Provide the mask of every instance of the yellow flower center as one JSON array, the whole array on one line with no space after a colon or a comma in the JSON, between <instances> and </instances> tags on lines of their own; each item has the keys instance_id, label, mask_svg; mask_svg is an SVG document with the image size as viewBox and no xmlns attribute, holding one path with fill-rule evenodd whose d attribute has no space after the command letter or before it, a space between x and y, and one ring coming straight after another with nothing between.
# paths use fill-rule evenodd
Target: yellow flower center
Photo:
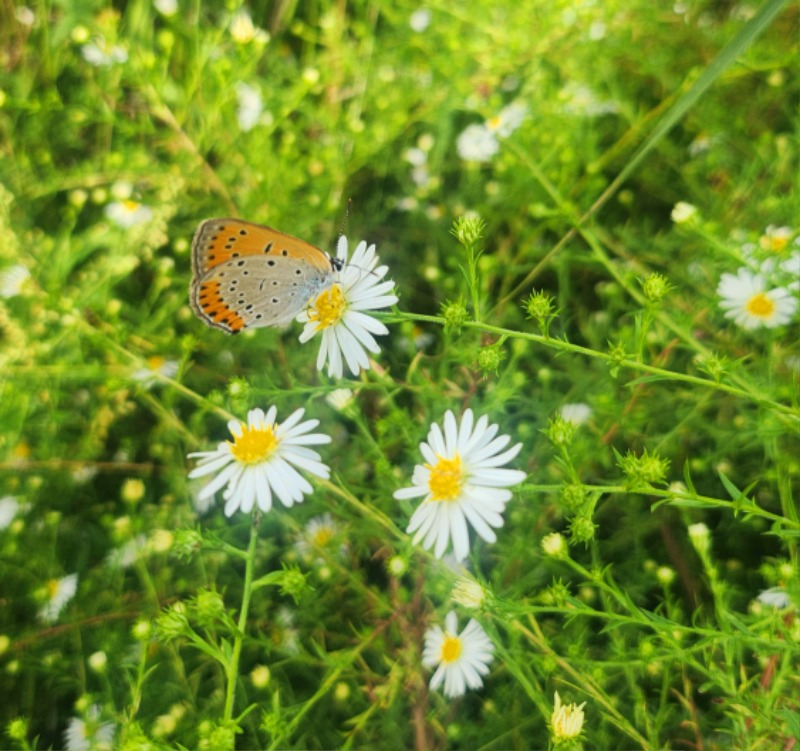
<instances>
[{"instance_id":1,"label":"yellow flower center","mask_svg":"<svg viewBox=\"0 0 800 751\"><path fill-rule=\"evenodd\" d=\"M499 129L502 123L502 119L498 116L495 116L486 121L486 125L490 131L494 131Z\"/></svg>"},{"instance_id":2,"label":"yellow flower center","mask_svg":"<svg viewBox=\"0 0 800 751\"><path fill-rule=\"evenodd\" d=\"M140 206L138 202L131 199L128 199L122 202L123 207L129 212L132 213L136 211Z\"/></svg>"},{"instance_id":3,"label":"yellow flower center","mask_svg":"<svg viewBox=\"0 0 800 751\"><path fill-rule=\"evenodd\" d=\"M464 477L460 456L456 453L452 459L438 457L438 461L435 466L425 465L430 471L428 483L432 501L449 501L458 497L462 488Z\"/></svg>"},{"instance_id":4,"label":"yellow flower center","mask_svg":"<svg viewBox=\"0 0 800 751\"><path fill-rule=\"evenodd\" d=\"M50 600L54 599L58 593L59 589L59 580L55 579L51 579L46 583L46 587L47 595Z\"/></svg>"},{"instance_id":5,"label":"yellow flower center","mask_svg":"<svg viewBox=\"0 0 800 751\"><path fill-rule=\"evenodd\" d=\"M780 253L787 247L789 240L789 236L782 234L774 234L772 235L766 235L761 238L761 246L766 249L775 253Z\"/></svg>"},{"instance_id":6,"label":"yellow flower center","mask_svg":"<svg viewBox=\"0 0 800 751\"><path fill-rule=\"evenodd\" d=\"M333 536L333 530L328 527L321 527L314 533L313 538L314 544L319 547L325 547L329 543Z\"/></svg>"},{"instance_id":7,"label":"yellow flower center","mask_svg":"<svg viewBox=\"0 0 800 751\"><path fill-rule=\"evenodd\" d=\"M267 426L266 428L250 427L242 425L242 433L234 439L233 443L228 441L231 453L242 464L257 464L267 460L280 443L275 434L274 426Z\"/></svg>"},{"instance_id":8,"label":"yellow flower center","mask_svg":"<svg viewBox=\"0 0 800 751\"><path fill-rule=\"evenodd\" d=\"M452 663L459 659L462 649L462 645L461 640L457 637L447 635L444 640L441 650L441 661L447 664Z\"/></svg>"},{"instance_id":9,"label":"yellow flower center","mask_svg":"<svg viewBox=\"0 0 800 751\"><path fill-rule=\"evenodd\" d=\"M164 357L157 355L153 355L155 356L148 357L146 361L149 369L155 372L158 372L164 366L166 361Z\"/></svg>"},{"instance_id":10,"label":"yellow flower center","mask_svg":"<svg viewBox=\"0 0 800 751\"><path fill-rule=\"evenodd\" d=\"M772 317L776 307L774 302L763 292L758 292L749 299L745 306L746 311L757 318L768 319Z\"/></svg>"},{"instance_id":11,"label":"yellow flower center","mask_svg":"<svg viewBox=\"0 0 800 751\"><path fill-rule=\"evenodd\" d=\"M332 287L320 293L312 304L308 314L309 320L318 322L318 330L325 329L338 323L343 316L346 308L346 301L340 285L335 283Z\"/></svg>"}]
</instances>

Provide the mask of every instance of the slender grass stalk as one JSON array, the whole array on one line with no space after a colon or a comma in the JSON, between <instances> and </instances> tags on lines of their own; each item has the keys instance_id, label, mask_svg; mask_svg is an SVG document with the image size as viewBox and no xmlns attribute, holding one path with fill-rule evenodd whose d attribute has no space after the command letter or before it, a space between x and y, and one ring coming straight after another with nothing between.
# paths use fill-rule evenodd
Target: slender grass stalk
<instances>
[{"instance_id":1,"label":"slender grass stalk","mask_svg":"<svg viewBox=\"0 0 800 751\"><path fill-rule=\"evenodd\" d=\"M223 719L226 723L233 720L236 687L238 680L239 662L246 629L252 590L260 514L256 513L252 517L249 542L247 550L245 574L243 589L242 602L237 625L237 631L230 657L226 670L226 694Z\"/></svg>"}]
</instances>

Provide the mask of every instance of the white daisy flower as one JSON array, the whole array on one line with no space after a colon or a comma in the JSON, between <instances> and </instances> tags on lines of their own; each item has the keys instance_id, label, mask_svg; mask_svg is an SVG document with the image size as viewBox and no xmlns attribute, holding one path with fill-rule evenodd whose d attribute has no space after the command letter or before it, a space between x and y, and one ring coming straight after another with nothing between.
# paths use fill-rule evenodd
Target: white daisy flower
<instances>
[{"instance_id":1,"label":"white daisy flower","mask_svg":"<svg viewBox=\"0 0 800 751\"><path fill-rule=\"evenodd\" d=\"M577 426L579 426L587 422L592 413L591 407L584 403L563 404L560 410L560 415L563 420Z\"/></svg>"},{"instance_id":2,"label":"white daisy flower","mask_svg":"<svg viewBox=\"0 0 800 751\"><path fill-rule=\"evenodd\" d=\"M725 315L746 330L752 330L762 326L772 328L782 325L790 321L798 306L798 299L787 289L780 287L766 290L766 281L762 275L753 273L745 267L741 267L735 274L723 273L716 291L721 298L720 307L725 311Z\"/></svg>"},{"instance_id":3,"label":"white daisy flower","mask_svg":"<svg viewBox=\"0 0 800 751\"><path fill-rule=\"evenodd\" d=\"M249 410L247 424L232 420L227 424L235 440L220 443L215 451L191 453L189 457L201 457L198 466L188 474L190 479L216 473L216 477L207 484L197 496L201 502L224 487L225 514L230 517L237 509L249 514L256 505L262 512L268 512L272 507L273 492L285 507L289 507L303 501L303 496L313 491L312 485L296 470L300 469L326 480L330 475L329 468L320 461L320 455L307 446L331 442L331 438L323 434L309 432L320 423L316 419L300 422L305 410L299 409L281 424L275 423L277 411L273 405L266 414L259 408Z\"/></svg>"},{"instance_id":4,"label":"white daisy flower","mask_svg":"<svg viewBox=\"0 0 800 751\"><path fill-rule=\"evenodd\" d=\"M62 610L66 605L74 596L77 590L78 574L71 574L59 579L55 579L51 580L46 584L44 594L45 603L40 609L38 615L39 619L46 623L54 623L58 618Z\"/></svg>"},{"instance_id":5,"label":"white daisy flower","mask_svg":"<svg viewBox=\"0 0 800 751\"><path fill-rule=\"evenodd\" d=\"M26 285L31 275L29 270L23 264L17 264L0 272L0 297L5 298L11 298L23 294Z\"/></svg>"},{"instance_id":6,"label":"white daisy flower","mask_svg":"<svg viewBox=\"0 0 800 751\"><path fill-rule=\"evenodd\" d=\"M460 134L457 140L457 152L464 161L487 162L499 151L499 141L496 133L488 128L485 124L471 124Z\"/></svg>"},{"instance_id":7,"label":"white daisy flower","mask_svg":"<svg viewBox=\"0 0 800 751\"><path fill-rule=\"evenodd\" d=\"M263 101L260 91L255 87L243 82L239 82L236 87L236 93L238 105L237 114L237 118L241 132L248 132L258 125L264 110Z\"/></svg>"},{"instance_id":8,"label":"white daisy flower","mask_svg":"<svg viewBox=\"0 0 800 751\"><path fill-rule=\"evenodd\" d=\"M105 213L108 218L124 230L148 222L154 214L152 209L132 199L128 199L123 201L116 201L108 204L105 208Z\"/></svg>"},{"instance_id":9,"label":"white daisy flower","mask_svg":"<svg viewBox=\"0 0 800 751\"><path fill-rule=\"evenodd\" d=\"M96 704L88 708L86 720L77 717L71 718L64 733L64 748L69 751L111 751L115 730L113 723L100 721L100 709Z\"/></svg>"},{"instance_id":10,"label":"white daisy flower","mask_svg":"<svg viewBox=\"0 0 800 751\"><path fill-rule=\"evenodd\" d=\"M116 64L121 64L127 62L128 58L128 54L125 49L117 45L112 45L103 38L99 37L92 42L85 45L81 48L82 55L87 62L96 67L106 67Z\"/></svg>"},{"instance_id":11,"label":"white daisy flower","mask_svg":"<svg viewBox=\"0 0 800 751\"><path fill-rule=\"evenodd\" d=\"M435 546L434 555L441 559L451 541L456 560L462 561L469 552L468 522L480 537L491 544L497 540L493 528L501 528L504 522L502 514L513 493L505 488L523 482L527 473L500 467L515 458L522 447L521 442L506 450L511 438L505 435L497 437L498 425L488 425L488 418L484 415L475 423L472 410L466 409L459 427L452 411L448 410L444 418L444 432L435 422L431 427L426 441L419 445L425 464L415 466L411 486L394 492L394 497L401 500L424 496L424 500L411 516L407 533L415 532L413 543L421 541L425 549Z\"/></svg>"},{"instance_id":12,"label":"white daisy flower","mask_svg":"<svg viewBox=\"0 0 800 751\"><path fill-rule=\"evenodd\" d=\"M338 240L337 257L342 265L342 271L335 272L333 285L318 295L308 308L295 319L306 325L298 340L304 344L321 331L322 339L317 361L317 370L322 370L327 360L327 372L330 377L342 378L344 361L353 375L370 368L367 351L377 354L380 349L373 335L385 335L389 333L385 325L365 312L393 306L399 299L393 293L394 281L381 281L389 271L387 265L378 266L379 260L373 244L368 247L366 242L361 241L348 261L348 239L343 236Z\"/></svg>"},{"instance_id":13,"label":"white daisy flower","mask_svg":"<svg viewBox=\"0 0 800 751\"><path fill-rule=\"evenodd\" d=\"M449 698L456 698L462 696L468 687L474 689L482 688L483 682L481 677L489 672L489 665L493 658L494 647L484 630L473 618L461 633L457 634L458 621L454 611L450 611L446 617L444 630L438 625L426 630L422 661L426 667L437 668L429 684L432 691L444 683L444 694Z\"/></svg>"}]
</instances>

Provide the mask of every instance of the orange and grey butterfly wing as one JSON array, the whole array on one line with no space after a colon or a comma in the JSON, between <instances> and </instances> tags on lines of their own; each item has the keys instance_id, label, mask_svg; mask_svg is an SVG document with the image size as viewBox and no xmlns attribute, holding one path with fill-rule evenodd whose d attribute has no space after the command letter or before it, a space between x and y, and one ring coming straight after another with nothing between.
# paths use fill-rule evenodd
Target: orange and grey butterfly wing
<instances>
[{"instance_id":1,"label":"orange and grey butterfly wing","mask_svg":"<svg viewBox=\"0 0 800 751\"><path fill-rule=\"evenodd\" d=\"M196 232L192 247L193 277L190 298L193 310L206 324L234 334L248 327L282 326L291 322L311 298L330 285L333 280L331 259L319 249L298 239L265 227L233 219L214 219L202 223Z\"/></svg>"},{"instance_id":2,"label":"orange and grey butterfly wing","mask_svg":"<svg viewBox=\"0 0 800 751\"><path fill-rule=\"evenodd\" d=\"M286 257L302 257L323 270L328 270L331 261L324 252L309 243L292 236L264 226L232 218L207 219L199 225L192 242L192 260L194 276L200 278L213 268L235 259L248 256L279 255Z\"/></svg>"}]
</instances>

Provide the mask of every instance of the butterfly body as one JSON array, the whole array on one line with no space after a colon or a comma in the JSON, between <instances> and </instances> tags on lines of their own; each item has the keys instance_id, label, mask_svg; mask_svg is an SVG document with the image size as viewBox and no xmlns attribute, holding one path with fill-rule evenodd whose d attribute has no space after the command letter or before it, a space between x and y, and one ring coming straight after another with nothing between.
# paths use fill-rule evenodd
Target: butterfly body
<instances>
[{"instance_id":1,"label":"butterfly body","mask_svg":"<svg viewBox=\"0 0 800 751\"><path fill-rule=\"evenodd\" d=\"M190 291L190 303L195 313L208 325L235 335L245 328L288 325L311 299L332 285L342 264L311 244L271 228L232 218L218 218L203 221L196 231L192 245L192 279Z\"/></svg>"}]
</instances>

